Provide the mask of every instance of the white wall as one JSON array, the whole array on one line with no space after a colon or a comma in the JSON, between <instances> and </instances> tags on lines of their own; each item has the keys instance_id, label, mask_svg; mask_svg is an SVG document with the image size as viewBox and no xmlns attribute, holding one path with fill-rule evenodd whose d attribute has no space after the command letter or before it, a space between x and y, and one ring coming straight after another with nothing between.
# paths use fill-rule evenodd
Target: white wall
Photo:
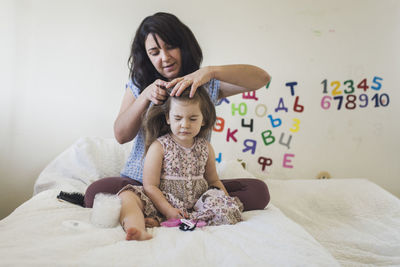
<instances>
[{"instance_id":1,"label":"white wall","mask_svg":"<svg viewBox=\"0 0 400 267\"><path fill-rule=\"evenodd\" d=\"M400 197L400 170L398 152L400 148L400 143L397 139L400 132L400 128L394 117L399 115L399 88L400 80L398 73L400 62L400 1L284 1L279 4L264 6L250 13L254 16L246 17L245 25L254 27L249 33L239 28L236 35L247 40L252 40L252 44L245 44L240 40L232 41L223 57L231 62L249 60L266 68L272 74L272 82L269 88L257 91L258 101L237 96L233 97L229 104L223 103L218 109L220 116L225 119L225 129L220 133L214 133L213 139L217 153L221 152L222 160L237 157L246 159L251 170L261 176L265 177L285 179L298 178L314 178L320 171L328 171L333 177L340 178L358 177L367 178L379 184ZM341 109L337 111L337 101L332 99L332 107L325 111L321 106L321 101L324 96L332 96L330 82L338 80L341 84L342 97L346 98L343 82L352 79L356 85L365 78L371 88L375 76L383 79L381 89L377 91L370 88L365 91L356 88L353 94L357 99L357 107L352 110L345 108L345 100ZM261 104L265 105L273 119L280 119L283 124L274 128L268 116L258 117L254 110ZM376 108L372 99L376 93L389 95L389 105ZM270 145L264 145L261 133L270 129L276 141ZM257 144L254 155L243 145L246 139L254 140ZM263 170L258 161L261 156L272 160L272 165ZM304 112L295 112L293 108L296 96L304 107ZM248 51L232 58L227 54L233 51L240 51L240 47L247 47ZM290 93L290 89L284 84L297 81L294 97ZM290 131L295 117L299 122L299 131L294 133ZM290 148L279 143L282 132L284 134L283 143L291 136ZM249 128L241 125L242 118L247 125L253 119L254 131L250 133ZM358 99L362 94L370 100L366 108L358 106L366 104ZM288 111L275 110L278 106L281 97ZM228 127L231 132L236 130L236 141L230 138L227 142ZM323 94L323 86L321 82L328 78L328 94ZM284 168L284 154L294 155L285 163L293 168ZM235 110L242 102L244 115ZM230 33L223 33L223 38L229 39ZM248 107L244 113L244 105Z\"/></svg>"},{"instance_id":2,"label":"white wall","mask_svg":"<svg viewBox=\"0 0 400 267\"><path fill-rule=\"evenodd\" d=\"M33 183L46 164L81 136L113 137L112 125L119 108L128 74L127 62L131 40L138 25L143 18L158 11L172 12L189 25L199 40L205 56L203 65L238 63L255 64L269 71L273 78L270 87L257 92L258 102L242 99L240 95L230 99L233 104L248 103L249 111L244 115L231 115L230 105L222 104L218 109L219 115L225 119L227 127L238 129L237 142L226 142L226 127L222 133L214 133L213 142L217 153L221 152L223 159L228 159L227 143L231 153L247 160L252 171L266 177L283 178L312 178L321 170L329 171L334 177L360 177L370 179L400 197L399 167L397 153L400 147L397 138L400 132L394 116L399 113L399 79L396 75L400 66L399 42L400 32L400 3L395 0L373 1L369 0L347 1L229 1L197 1L189 4L185 1L123 1L102 1L2 0L0 4L1 61L0 132L0 219L32 196ZM328 81L367 78L371 80L375 75L384 78L382 92L390 96L390 104L384 108L367 107L361 110L323 111L320 106L322 95L321 82L325 77ZM281 132L289 133L291 119L296 116L301 121L300 130L293 136L290 150L277 142L269 146L262 146L261 132L270 129L279 137ZM254 113L254 105L264 103L273 116L283 120L281 128L272 129L267 117L259 118ZM297 114L292 110L293 98L284 83L297 80L296 94L305 108L304 112ZM244 139L256 139L258 146L255 154L242 152ZM282 156L286 153L294 154L292 169L282 168ZM241 124L241 117L254 120L254 132L248 134ZM287 114L273 112L281 96L290 110ZM260 156L271 158L274 163L262 172L257 161Z\"/></svg>"}]
</instances>

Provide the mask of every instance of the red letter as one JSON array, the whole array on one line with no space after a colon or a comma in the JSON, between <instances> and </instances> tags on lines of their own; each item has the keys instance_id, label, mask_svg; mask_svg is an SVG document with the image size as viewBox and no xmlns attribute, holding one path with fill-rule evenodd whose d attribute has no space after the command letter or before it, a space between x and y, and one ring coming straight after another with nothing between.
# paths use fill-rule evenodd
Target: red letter
<instances>
[{"instance_id":1,"label":"red letter","mask_svg":"<svg viewBox=\"0 0 400 267\"><path fill-rule=\"evenodd\" d=\"M236 142L237 142L237 140L234 135L238 130L236 128L235 130L231 132L230 128L228 128L227 133L226 141L229 142L230 137L231 138Z\"/></svg>"}]
</instances>

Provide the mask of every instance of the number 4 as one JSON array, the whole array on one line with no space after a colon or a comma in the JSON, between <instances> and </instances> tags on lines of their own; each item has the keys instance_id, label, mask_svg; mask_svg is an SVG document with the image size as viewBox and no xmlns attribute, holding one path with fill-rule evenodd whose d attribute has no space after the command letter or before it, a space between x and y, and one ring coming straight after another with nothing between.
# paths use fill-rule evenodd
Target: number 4
<instances>
[{"instance_id":1,"label":"number 4","mask_svg":"<svg viewBox=\"0 0 400 267\"><path fill-rule=\"evenodd\" d=\"M365 91L370 87L367 85L367 79L363 79L357 86L357 88L362 89Z\"/></svg>"}]
</instances>

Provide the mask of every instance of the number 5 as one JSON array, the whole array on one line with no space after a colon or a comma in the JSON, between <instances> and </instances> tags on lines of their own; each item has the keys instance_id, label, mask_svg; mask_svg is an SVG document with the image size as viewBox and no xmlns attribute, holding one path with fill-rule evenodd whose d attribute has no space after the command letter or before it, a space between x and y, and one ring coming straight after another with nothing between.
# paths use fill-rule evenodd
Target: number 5
<instances>
[{"instance_id":1,"label":"number 5","mask_svg":"<svg viewBox=\"0 0 400 267\"><path fill-rule=\"evenodd\" d=\"M381 85L382 85L380 81L384 80L383 79L379 77L375 76L373 80L373 84L374 83L378 86L371 86L371 88L375 90L379 90L381 89Z\"/></svg>"}]
</instances>

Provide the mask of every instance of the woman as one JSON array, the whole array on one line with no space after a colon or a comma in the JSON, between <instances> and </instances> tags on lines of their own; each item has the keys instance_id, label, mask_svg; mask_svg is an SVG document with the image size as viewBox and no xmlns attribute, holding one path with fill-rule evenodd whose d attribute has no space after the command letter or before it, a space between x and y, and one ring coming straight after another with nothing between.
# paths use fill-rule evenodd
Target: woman
<instances>
[{"instance_id":1,"label":"woman","mask_svg":"<svg viewBox=\"0 0 400 267\"><path fill-rule=\"evenodd\" d=\"M269 74L256 66L239 64L240 65L212 66L200 67L202 60L202 51L196 39L190 29L175 16L167 13L157 13L144 19L137 30L131 49L131 53L129 58L130 80L127 85L119 113L114 125L115 136L118 142L122 144L134 140L132 150L120 177L111 177L100 179L89 186L85 194L84 205L92 208L94 197L97 193L103 192L115 194L127 184L142 185L145 139L142 127L142 120L150 106L162 104L168 96L167 89L171 89L171 96L179 95L185 90L189 90L192 97L199 86L204 86L207 90L212 101L215 105L219 99L241 93L256 90L266 85L270 80ZM262 209L269 203L269 195L268 190L264 182L254 179L236 179L234 180L223 180L224 185L231 196L237 196L244 203L244 210ZM128 199L122 198L122 208Z\"/></svg>"}]
</instances>

